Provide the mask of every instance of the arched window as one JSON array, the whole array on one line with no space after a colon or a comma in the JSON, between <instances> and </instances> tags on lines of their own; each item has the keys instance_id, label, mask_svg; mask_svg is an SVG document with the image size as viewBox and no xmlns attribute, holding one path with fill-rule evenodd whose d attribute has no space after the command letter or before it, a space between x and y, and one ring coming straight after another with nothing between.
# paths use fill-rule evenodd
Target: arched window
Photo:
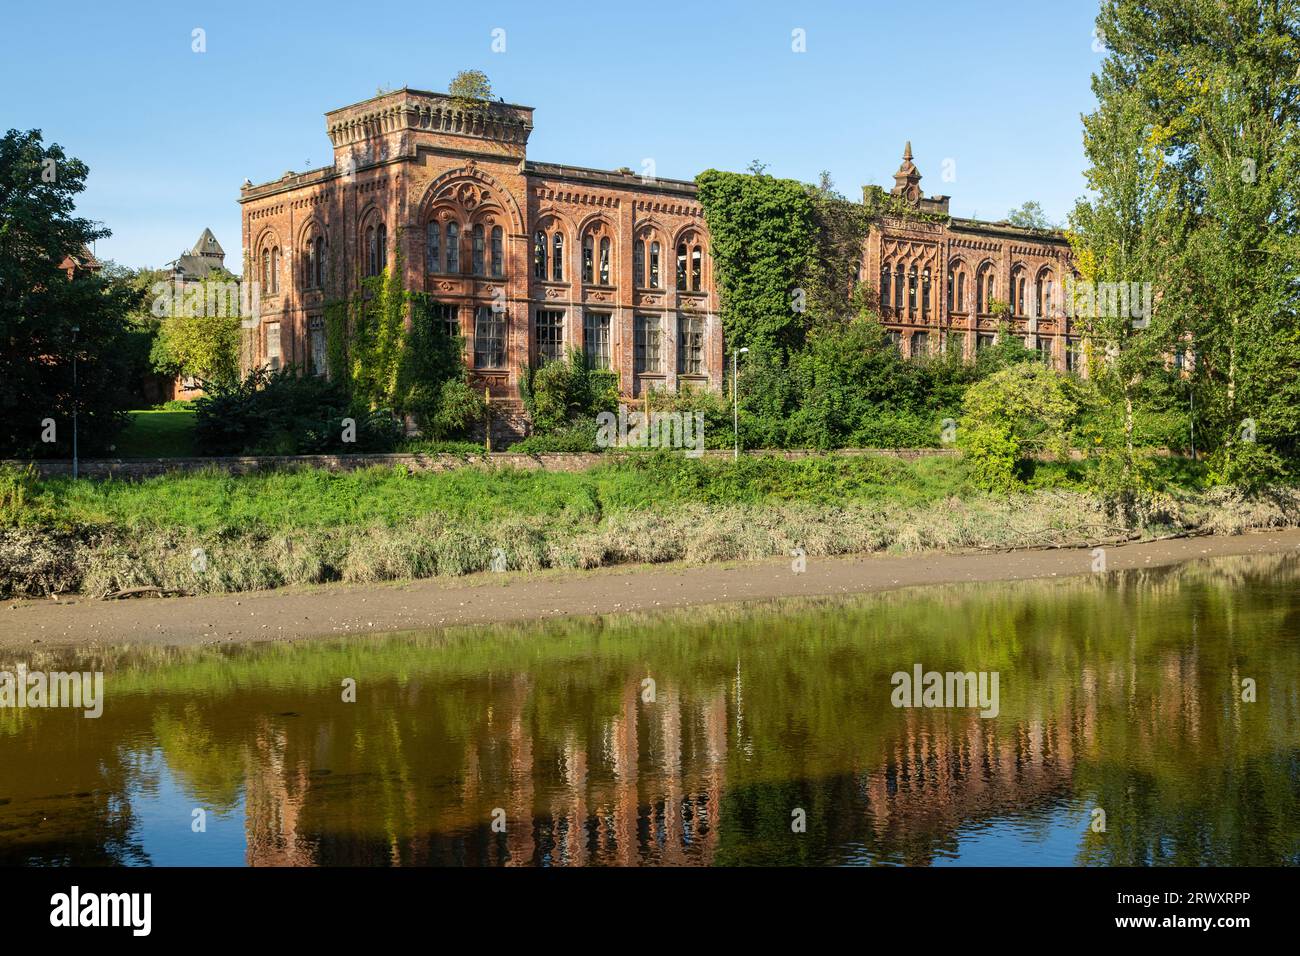
<instances>
[{"instance_id":1,"label":"arched window","mask_svg":"<svg viewBox=\"0 0 1300 956\"><path fill-rule=\"evenodd\" d=\"M558 231L554 233L552 241L552 280L558 282L564 280L564 239L562 234Z\"/></svg>"},{"instance_id":2,"label":"arched window","mask_svg":"<svg viewBox=\"0 0 1300 956\"><path fill-rule=\"evenodd\" d=\"M702 283L702 251L700 245L695 245L692 251L691 276L691 283L692 291L700 291Z\"/></svg>"},{"instance_id":3,"label":"arched window","mask_svg":"<svg viewBox=\"0 0 1300 956\"><path fill-rule=\"evenodd\" d=\"M316 288L324 288L326 281L326 269L325 254L326 244L323 236L318 236L315 241L316 274L315 279Z\"/></svg>"},{"instance_id":4,"label":"arched window","mask_svg":"<svg viewBox=\"0 0 1300 956\"><path fill-rule=\"evenodd\" d=\"M963 271L958 273L957 280L957 307L958 311L965 312L965 272Z\"/></svg>"},{"instance_id":5,"label":"arched window","mask_svg":"<svg viewBox=\"0 0 1300 956\"><path fill-rule=\"evenodd\" d=\"M899 264L896 269L894 289L894 306L895 310L901 312L903 305L903 300L906 282L905 279L905 271L903 265Z\"/></svg>"},{"instance_id":6,"label":"arched window","mask_svg":"<svg viewBox=\"0 0 1300 956\"><path fill-rule=\"evenodd\" d=\"M909 315L915 313L917 308L917 270L914 264L910 269L908 275L908 307Z\"/></svg>"},{"instance_id":7,"label":"arched window","mask_svg":"<svg viewBox=\"0 0 1300 956\"><path fill-rule=\"evenodd\" d=\"M890 307L891 303L891 268L887 262L881 267L880 290L880 304L882 311Z\"/></svg>"},{"instance_id":8,"label":"arched window","mask_svg":"<svg viewBox=\"0 0 1300 956\"><path fill-rule=\"evenodd\" d=\"M649 287L654 288L661 288L660 277L660 244L656 241L650 244L650 257L649 268L650 276Z\"/></svg>"},{"instance_id":9,"label":"arched window","mask_svg":"<svg viewBox=\"0 0 1300 956\"><path fill-rule=\"evenodd\" d=\"M1026 315L1026 291L1027 279L1025 269L1021 266L1017 266L1012 270L1011 279L1011 310L1014 315L1021 316Z\"/></svg>"},{"instance_id":10,"label":"arched window","mask_svg":"<svg viewBox=\"0 0 1300 956\"><path fill-rule=\"evenodd\" d=\"M503 228L499 225L493 227L491 234L491 250L492 276L499 278L504 276Z\"/></svg>"},{"instance_id":11,"label":"arched window","mask_svg":"<svg viewBox=\"0 0 1300 956\"><path fill-rule=\"evenodd\" d=\"M1034 297L1036 304L1038 317L1049 317L1054 308L1053 293L1053 277L1050 270L1044 269L1039 273L1037 278Z\"/></svg>"},{"instance_id":12,"label":"arched window","mask_svg":"<svg viewBox=\"0 0 1300 956\"><path fill-rule=\"evenodd\" d=\"M599 247L599 281L601 285L610 285L611 255L611 245L609 237L602 237Z\"/></svg>"},{"instance_id":13,"label":"arched window","mask_svg":"<svg viewBox=\"0 0 1300 956\"><path fill-rule=\"evenodd\" d=\"M977 312L981 314L987 314L991 311L995 290L994 272L992 263L987 263L981 267L977 282L977 297L976 304Z\"/></svg>"},{"instance_id":14,"label":"arched window","mask_svg":"<svg viewBox=\"0 0 1300 956\"><path fill-rule=\"evenodd\" d=\"M634 243L633 260L634 286L642 288L646 287L646 277L645 273L646 259L646 244L644 240L639 240Z\"/></svg>"},{"instance_id":15,"label":"arched window","mask_svg":"<svg viewBox=\"0 0 1300 956\"><path fill-rule=\"evenodd\" d=\"M453 221L446 224L446 241L445 246L446 272L455 274L460 272L460 233L458 223Z\"/></svg>"},{"instance_id":16,"label":"arched window","mask_svg":"<svg viewBox=\"0 0 1300 956\"><path fill-rule=\"evenodd\" d=\"M923 270L922 277L922 303L921 307L922 315L927 317L930 315L931 301L931 273L928 267Z\"/></svg>"},{"instance_id":17,"label":"arched window","mask_svg":"<svg viewBox=\"0 0 1300 956\"><path fill-rule=\"evenodd\" d=\"M441 228L436 221L430 221L426 228L426 272L438 272L441 265L441 254L440 250Z\"/></svg>"},{"instance_id":18,"label":"arched window","mask_svg":"<svg viewBox=\"0 0 1300 956\"><path fill-rule=\"evenodd\" d=\"M547 238L545 232L540 230L535 233L534 242L534 277L538 280L545 280L547 273Z\"/></svg>"},{"instance_id":19,"label":"arched window","mask_svg":"<svg viewBox=\"0 0 1300 956\"><path fill-rule=\"evenodd\" d=\"M677 246L676 273L676 288L681 291L687 290L687 247L683 242Z\"/></svg>"},{"instance_id":20,"label":"arched window","mask_svg":"<svg viewBox=\"0 0 1300 956\"><path fill-rule=\"evenodd\" d=\"M303 288L315 288L316 280L316 245L313 239L307 239L303 262Z\"/></svg>"},{"instance_id":21,"label":"arched window","mask_svg":"<svg viewBox=\"0 0 1300 956\"><path fill-rule=\"evenodd\" d=\"M377 228L378 252L378 258L379 272L386 270L387 264L387 234L385 225L381 223Z\"/></svg>"},{"instance_id":22,"label":"arched window","mask_svg":"<svg viewBox=\"0 0 1300 956\"><path fill-rule=\"evenodd\" d=\"M472 228L471 262L473 275L480 276L486 275L485 256L486 251L485 232L483 224L477 222Z\"/></svg>"},{"instance_id":23,"label":"arched window","mask_svg":"<svg viewBox=\"0 0 1300 956\"><path fill-rule=\"evenodd\" d=\"M261 282L263 290L268 293L270 292L270 280L271 270L270 247L265 247L262 252L261 271Z\"/></svg>"},{"instance_id":24,"label":"arched window","mask_svg":"<svg viewBox=\"0 0 1300 956\"><path fill-rule=\"evenodd\" d=\"M280 255L280 251L278 247L273 247L271 251L271 293L278 293L279 289Z\"/></svg>"},{"instance_id":25,"label":"arched window","mask_svg":"<svg viewBox=\"0 0 1300 956\"><path fill-rule=\"evenodd\" d=\"M589 232L583 239L582 250L582 280L585 284L594 282L594 238Z\"/></svg>"},{"instance_id":26,"label":"arched window","mask_svg":"<svg viewBox=\"0 0 1300 956\"><path fill-rule=\"evenodd\" d=\"M372 225L366 228L366 267L365 274L368 276L373 276L378 274L378 252L376 230Z\"/></svg>"}]
</instances>

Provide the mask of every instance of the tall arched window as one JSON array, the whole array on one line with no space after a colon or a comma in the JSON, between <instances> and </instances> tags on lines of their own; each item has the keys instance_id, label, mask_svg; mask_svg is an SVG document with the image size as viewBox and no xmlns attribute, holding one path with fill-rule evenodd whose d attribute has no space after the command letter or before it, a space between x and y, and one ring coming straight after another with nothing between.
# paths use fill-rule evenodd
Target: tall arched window
<instances>
[{"instance_id":1,"label":"tall arched window","mask_svg":"<svg viewBox=\"0 0 1300 956\"><path fill-rule=\"evenodd\" d=\"M446 241L445 246L446 272L455 274L460 272L460 233L458 223L453 221L446 224Z\"/></svg>"},{"instance_id":2,"label":"tall arched window","mask_svg":"<svg viewBox=\"0 0 1300 956\"><path fill-rule=\"evenodd\" d=\"M1054 308L1053 293L1053 277L1051 271L1043 268L1038 275L1035 290L1035 299L1038 317L1049 317Z\"/></svg>"},{"instance_id":3,"label":"tall arched window","mask_svg":"<svg viewBox=\"0 0 1300 956\"><path fill-rule=\"evenodd\" d=\"M957 275L957 307L959 311L965 312L965 279L966 275L964 270Z\"/></svg>"},{"instance_id":4,"label":"tall arched window","mask_svg":"<svg viewBox=\"0 0 1300 956\"><path fill-rule=\"evenodd\" d=\"M325 254L326 244L323 236L318 236L315 241L316 274L315 279L316 288L324 288L326 281L326 258Z\"/></svg>"},{"instance_id":5,"label":"tall arched window","mask_svg":"<svg viewBox=\"0 0 1300 956\"><path fill-rule=\"evenodd\" d=\"M646 259L646 244L644 240L639 240L634 243L633 260L634 286L642 288L646 287L646 277L645 273Z\"/></svg>"},{"instance_id":6,"label":"tall arched window","mask_svg":"<svg viewBox=\"0 0 1300 956\"><path fill-rule=\"evenodd\" d=\"M921 311L923 316L927 317L930 315L931 303L931 273L928 267L923 270L922 277L922 298Z\"/></svg>"},{"instance_id":7,"label":"tall arched window","mask_svg":"<svg viewBox=\"0 0 1300 956\"><path fill-rule=\"evenodd\" d=\"M547 238L545 232L538 230L534 237L534 278L538 280L545 280L547 275Z\"/></svg>"},{"instance_id":8,"label":"tall arched window","mask_svg":"<svg viewBox=\"0 0 1300 956\"><path fill-rule=\"evenodd\" d=\"M695 245L692 251L691 274L691 285L692 291L700 291L702 284L702 251L700 245Z\"/></svg>"},{"instance_id":9,"label":"tall arched window","mask_svg":"<svg viewBox=\"0 0 1300 956\"><path fill-rule=\"evenodd\" d=\"M376 229L372 226L368 226L366 230L366 267L365 274L368 276L373 276L378 274L378 250Z\"/></svg>"},{"instance_id":10,"label":"tall arched window","mask_svg":"<svg viewBox=\"0 0 1300 956\"><path fill-rule=\"evenodd\" d=\"M903 305L903 300L906 282L904 266L900 264L896 268L894 290L894 304L895 310L901 312Z\"/></svg>"},{"instance_id":11,"label":"tall arched window","mask_svg":"<svg viewBox=\"0 0 1300 956\"><path fill-rule=\"evenodd\" d=\"M611 273L611 243L609 237L602 237L599 246L599 281L601 285L609 285Z\"/></svg>"},{"instance_id":12,"label":"tall arched window","mask_svg":"<svg viewBox=\"0 0 1300 956\"><path fill-rule=\"evenodd\" d=\"M480 276L486 275L485 255L486 251L485 230L482 223L476 223L472 228L471 265L473 275Z\"/></svg>"},{"instance_id":13,"label":"tall arched window","mask_svg":"<svg viewBox=\"0 0 1300 956\"><path fill-rule=\"evenodd\" d=\"M685 291L687 287L687 247L683 242L677 246L676 271L676 288L681 291Z\"/></svg>"},{"instance_id":14,"label":"tall arched window","mask_svg":"<svg viewBox=\"0 0 1300 956\"><path fill-rule=\"evenodd\" d=\"M649 287L654 288L661 288L660 277L660 244L656 241L650 243L650 257L649 268L650 276Z\"/></svg>"},{"instance_id":15,"label":"tall arched window","mask_svg":"<svg viewBox=\"0 0 1300 956\"><path fill-rule=\"evenodd\" d=\"M914 264L908 272L908 308L909 314L915 314L917 307L917 270Z\"/></svg>"},{"instance_id":16,"label":"tall arched window","mask_svg":"<svg viewBox=\"0 0 1300 956\"><path fill-rule=\"evenodd\" d=\"M265 247L262 252L261 267L261 282L264 292L270 293L270 282L271 268L270 247Z\"/></svg>"},{"instance_id":17,"label":"tall arched window","mask_svg":"<svg viewBox=\"0 0 1300 956\"><path fill-rule=\"evenodd\" d=\"M491 250L492 276L499 278L504 276L503 228L499 225L493 227L491 234Z\"/></svg>"},{"instance_id":18,"label":"tall arched window","mask_svg":"<svg viewBox=\"0 0 1300 956\"><path fill-rule=\"evenodd\" d=\"M271 293L278 293L279 289L280 255L280 251L278 247L273 247L271 251Z\"/></svg>"},{"instance_id":19,"label":"tall arched window","mask_svg":"<svg viewBox=\"0 0 1300 956\"><path fill-rule=\"evenodd\" d=\"M306 242L303 264L303 287L308 289L316 287L316 244L310 237Z\"/></svg>"},{"instance_id":20,"label":"tall arched window","mask_svg":"<svg viewBox=\"0 0 1300 956\"><path fill-rule=\"evenodd\" d=\"M564 239L562 234L558 231L554 233L552 241L552 280L558 282L564 280Z\"/></svg>"},{"instance_id":21,"label":"tall arched window","mask_svg":"<svg viewBox=\"0 0 1300 956\"><path fill-rule=\"evenodd\" d=\"M989 314L991 310L995 292L995 285L994 268L991 263L987 263L981 267L977 280L976 301L977 312L981 314Z\"/></svg>"},{"instance_id":22,"label":"tall arched window","mask_svg":"<svg viewBox=\"0 0 1300 956\"><path fill-rule=\"evenodd\" d=\"M387 237L386 226L382 223L377 227L378 245L378 251L379 271L382 272L387 268Z\"/></svg>"},{"instance_id":23,"label":"tall arched window","mask_svg":"<svg viewBox=\"0 0 1300 956\"><path fill-rule=\"evenodd\" d=\"M441 265L441 254L440 250L441 228L436 221L430 221L426 228L426 272L439 272Z\"/></svg>"},{"instance_id":24,"label":"tall arched window","mask_svg":"<svg viewBox=\"0 0 1300 956\"><path fill-rule=\"evenodd\" d=\"M1021 316L1026 315L1026 291L1027 279L1026 272L1023 266L1017 266L1012 270L1011 279L1011 309L1014 315Z\"/></svg>"},{"instance_id":25,"label":"tall arched window","mask_svg":"<svg viewBox=\"0 0 1300 956\"><path fill-rule=\"evenodd\" d=\"M582 280L585 284L594 282L594 237L589 233L583 238L582 249Z\"/></svg>"},{"instance_id":26,"label":"tall arched window","mask_svg":"<svg viewBox=\"0 0 1300 956\"><path fill-rule=\"evenodd\" d=\"M880 288L880 303L882 311L891 306L891 268L887 262L881 267Z\"/></svg>"}]
</instances>

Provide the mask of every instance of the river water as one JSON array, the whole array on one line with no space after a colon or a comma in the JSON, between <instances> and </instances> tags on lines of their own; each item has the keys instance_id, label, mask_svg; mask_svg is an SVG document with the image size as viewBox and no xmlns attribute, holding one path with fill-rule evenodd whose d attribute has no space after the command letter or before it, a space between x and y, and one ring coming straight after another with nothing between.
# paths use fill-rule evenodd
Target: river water
<instances>
[{"instance_id":1,"label":"river water","mask_svg":"<svg viewBox=\"0 0 1300 956\"><path fill-rule=\"evenodd\" d=\"M1205 560L1181 567L1021 583L923 588L857 598L710 607L661 615L570 619L543 624L256 646L9 653L0 671L103 672L103 711L97 719L71 708L0 707L0 863L174 865L1256 865L1300 864L1300 558L1284 555ZM946 692L994 685L996 708ZM942 693L901 701L917 684L936 671Z\"/></svg>"}]
</instances>

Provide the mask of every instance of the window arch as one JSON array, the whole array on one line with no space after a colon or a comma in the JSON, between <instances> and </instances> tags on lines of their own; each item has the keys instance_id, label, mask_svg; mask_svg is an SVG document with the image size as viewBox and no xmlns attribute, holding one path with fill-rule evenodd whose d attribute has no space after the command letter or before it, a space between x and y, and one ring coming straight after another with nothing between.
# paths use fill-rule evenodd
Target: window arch
<instances>
[{"instance_id":1,"label":"window arch","mask_svg":"<svg viewBox=\"0 0 1300 956\"><path fill-rule=\"evenodd\" d=\"M611 245L610 238L606 236L601 238L599 246L599 283L602 285L609 285L611 276Z\"/></svg>"},{"instance_id":2,"label":"window arch","mask_svg":"<svg viewBox=\"0 0 1300 956\"><path fill-rule=\"evenodd\" d=\"M687 273L688 249L687 245L683 241L677 245L676 266L676 288L680 291L685 291L688 287Z\"/></svg>"},{"instance_id":3,"label":"window arch","mask_svg":"<svg viewBox=\"0 0 1300 956\"><path fill-rule=\"evenodd\" d=\"M595 272L595 253L594 236L589 232L583 237L582 246L582 283L593 283Z\"/></svg>"},{"instance_id":4,"label":"window arch","mask_svg":"<svg viewBox=\"0 0 1300 956\"><path fill-rule=\"evenodd\" d=\"M491 264L492 276L499 278L504 276L504 261L503 228L499 225L493 227L491 234Z\"/></svg>"},{"instance_id":5,"label":"window arch","mask_svg":"<svg viewBox=\"0 0 1300 956\"><path fill-rule=\"evenodd\" d=\"M378 258L379 272L386 270L387 264L387 234L386 227L382 222L377 226L378 250Z\"/></svg>"},{"instance_id":6,"label":"window arch","mask_svg":"<svg viewBox=\"0 0 1300 956\"><path fill-rule=\"evenodd\" d=\"M303 287L309 289L314 288L316 284L316 242L309 237L305 243L305 247L303 255Z\"/></svg>"},{"instance_id":7,"label":"window arch","mask_svg":"<svg viewBox=\"0 0 1300 956\"><path fill-rule=\"evenodd\" d=\"M1055 309L1054 296L1054 277L1050 269L1045 267L1038 274L1035 285L1034 299L1037 310L1037 316L1041 318L1050 316Z\"/></svg>"},{"instance_id":8,"label":"window arch","mask_svg":"<svg viewBox=\"0 0 1300 956\"><path fill-rule=\"evenodd\" d=\"M702 248L699 244L695 244L692 249L691 258L691 285L692 291L701 291L702 285Z\"/></svg>"},{"instance_id":9,"label":"window arch","mask_svg":"<svg viewBox=\"0 0 1300 956\"><path fill-rule=\"evenodd\" d=\"M662 288L660 280L660 243L653 240L650 244L649 273L649 288Z\"/></svg>"},{"instance_id":10,"label":"window arch","mask_svg":"<svg viewBox=\"0 0 1300 956\"><path fill-rule=\"evenodd\" d=\"M436 220L431 220L426 227L426 271L431 273L441 271L441 227Z\"/></svg>"},{"instance_id":11,"label":"window arch","mask_svg":"<svg viewBox=\"0 0 1300 956\"><path fill-rule=\"evenodd\" d=\"M453 220L447 223L445 229L445 260L446 264L445 272L455 274L460 272L460 231L459 224Z\"/></svg>"},{"instance_id":12,"label":"window arch","mask_svg":"<svg viewBox=\"0 0 1300 956\"><path fill-rule=\"evenodd\" d=\"M564 281L564 238L562 233L557 230L552 237L552 280L557 282Z\"/></svg>"},{"instance_id":13,"label":"window arch","mask_svg":"<svg viewBox=\"0 0 1300 956\"><path fill-rule=\"evenodd\" d=\"M883 311L891 306L891 280L892 274L891 267L887 262L881 266L880 289L880 306Z\"/></svg>"},{"instance_id":14,"label":"window arch","mask_svg":"<svg viewBox=\"0 0 1300 956\"><path fill-rule=\"evenodd\" d=\"M538 280L545 280L547 275L547 237L545 231L539 230L534 235L534 278Z\"/></svg>"},{"instance_id":15,"label":"window arch","mask_svg":"<svg viewBox=\"0 0 1300 956\"><path fill-rule=\"evenodd\" d=\"M273 246L271 250L271 272L270 281L272 293L279 293L280 251L278 246Z\"/></svg>"},{"instance_id":16,"label":"window arch","mask_svg":"<svg viewBox=\"0 0 1300 956\"><path fill-rule=\"evenodd\" d=\"M1026 269L1021 264L1012 268L1010 294L1011 301L1010 303L1012 314L1023 317L1026 313L1026 298L1027 276Z\"/></svg>"},{"instance_id":17,"label":"window arch","mask_svg":"<svg viewBox=\"0 0 1300 956\"><path fill-rule=\"evenodd\" d=\"M922 271L921 298L921 311L923 316L928 317L931 311L931 271L928 266Z\"/></svg>"},{"instance_id":18,"label":"window arch","mask_svg":"<svg viewBox=\"0 0 1300 956\"><path fill-rule=\"evenodd\" d=\"M897 312L901 312L903 307L903 300L906 282L904 266L900 263L896 269L894 287L894 307Z\"/></svg>"},{"instance_id":19,"label":"window arch","mask_svg":"<svg viewBox=\"0 0 1300 956\"><path fill-rule=\"evenodd\" d=\"M990 312L995 292L995 277L993 263L986 263L981 266L977 281L977 287L976 291L977 297L976 305L978 314L986 314Z\"/></svg>"},{"instance_id":20,"label":"window arch","mask_svg":"<svg viewBox=\"0 0 1300 956\"><path fill-rule=\"evenodd\" d=\"M270 289L271 262L270 247L263 247L261 258L261 269L260 278L262 287L265 292L269 293Z\"/></svg>"},{"instance_id":21,"label":"window arch","mask_svg":"<svg viewBox=\"0 0 1300 956\"><path fill-rule=\"evenodd\" d=\"M917 309L918 274L916 266L913 263L908 272L908 309L909 315L915 314Z\"/></svg>"},{"instance_id":22,"label":"window arch","mask_svg":"<svg viewBox=\"0 0 1300 956\"><path fill-rule=\"evenodd\" d=\"M365 272L366 276L376 276L379 270L378 265L379 260L377 231L374 226L368 226L365 233L366 253L366 267Z\"/></svg>"},{"instance_id":23,"label":"window arch","mask_svg":"<svg viewBox=\"0 0 1300 956\"><path fill-rule=\"evenodd\" d=\"M646 241L639 238L634 244L633 255L633 273L634 285L641 288L646 287Z\"/></svg>"},{"instance_id":24,"label":"window arch","mask_svg":"<svg viewBox=\"0 0 1300 956\"><path fill-rule=\"evenodd\" d=\"M316 265L315 284L317 288L324 289L326 282L326 242L323 236L318 235L314 241L315 249L315 259Z\"/></svg>"},{"instance_id":25,"label":"window arch","mask_svg":"<svg viewBox=\"0 0 1300 956\"><path fill-rule=\"evenodd\" d=\"M472 226L471 239L471 269L473 276L486 276L486 243L485 228L482 223L477 223Z\"/></svg>"},{"instance_id":26,"label":"window arch","mask_svg":"<svg viewBox=\"0 0 1300 956\"><path fill-rule=\"evenodd\" d=\"M947 281L947 301L949 311L963 314L966 310L965 289L966 283L965 279L966 275L965 264L960 260L954 260L949 266Z\"/></svg>"}]
</instances>

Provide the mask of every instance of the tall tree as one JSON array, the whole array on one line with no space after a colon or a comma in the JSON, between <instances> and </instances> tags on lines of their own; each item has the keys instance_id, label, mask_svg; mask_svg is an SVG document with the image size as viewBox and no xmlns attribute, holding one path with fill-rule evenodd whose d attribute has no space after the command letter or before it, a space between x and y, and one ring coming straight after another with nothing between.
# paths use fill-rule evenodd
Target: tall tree
<instances>
[{"instance_id":1,"label":"tall tree","mask_svg":"<svg viewBox=\"0 0 1300 956\"><path fill-rule=\"evenodd\" d=\"M1168 177L1177 211L1170 218L1185 228L1176 236L1166 236L1172 256L1157 295L1171 333L1186 333L1195 353L1195 381L1204 433L1216 444L1216 473L1229 481L1267 476L1300 447L1300 385L1294 372L1300 356L1298 224L1300 176L1300 0L1105 0L1098 18L1098 33L1110 51L1102 75L1109 78L1108 97L1132 97L1132 125L1145 131L1146 141L1158 158L1142 177ZM1164 225L1144 222L1150 245L1159 243ZM1093 168L1123 164L1127 157L1097 157Z\"/></svg>"},{"instance_id":2,"label":"tall tree","mask_svg":"<svg viewBox=\"0 0 1300 956\"><path fill-rule=\"evenodd\" d=\"M81 450L91 452L106 448L124 423L131 399L126 315L133 304L132 292L120 284L86 272L71 276L61 267L66 257L82 258L89 244L110 232L74 214L75 198L84 189L87 167L56 144L45 147L40 131L9 130L0 140L0 455L67 455L72 447L73 357L77 355L77 401Z\"/></svg>"}]
</instances>

